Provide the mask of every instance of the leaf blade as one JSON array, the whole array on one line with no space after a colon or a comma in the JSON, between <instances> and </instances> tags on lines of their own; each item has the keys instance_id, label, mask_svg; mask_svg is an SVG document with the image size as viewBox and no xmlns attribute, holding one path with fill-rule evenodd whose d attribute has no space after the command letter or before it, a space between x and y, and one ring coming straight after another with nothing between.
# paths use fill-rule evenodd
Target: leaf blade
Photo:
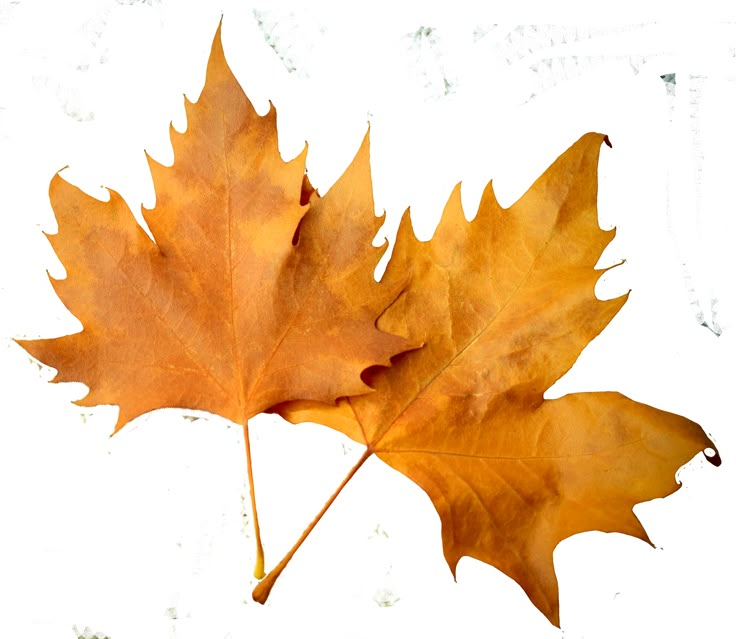
<instances>
[{"instance_id":1,"label":"leaf blade","mask_svg":"<svg viewBox=\"0 0 736 639\"><path fill-rule=\"evenodd\" d=\"M390 287L374 282L371 272L383 252L370 246L380 220L374 216L367 135L354 163L325 198L318 197L305 174L306 149L292 161L283 162L278 149L275 108L259 117L228 67L222 46L220 25L213 41L204 88L197 103L186 103L188 130L184 133L171 132L175 163L168 168L149 158L156 194L156 206L143 212L155 242L138 226L123 199L112 190L110 202L100 202L56 176L49 189L60 232L49 239L69 274L65 280L53 282L59 296L84 327L81 333L56 339L19 341L31 354L59 370L57 381L82 381L91 389L81 404L111 403L121 406L116 431L141 414L160 407L180 407L208 411L242 424L274 403L297 398L333 402L340 396L371 391L360 378L364 367L388 363L391 356L410 346L406 339L378 330L375 320L396 295Z\"/></svg>"},{"instance_id":2,"label":"leaf blade","mask_svg":"<svg viewBox=\"0 0 736 639\"><path fill-rule=\"evenodd\" d=\"M407 214L402 221L385 279L410 276L405 294L379 318L379 327L426 343L424 348L394 356L391 367L369 370L373 394L346 398L333 407L307 402L292 402L275 409L290 422L313 421L327 425L367 445L369 450L424 488L441 518L445 557L453 573L460 556L468 555L494 565L519 583L537 608L554 624L559 626L559 599L552 557L555 546L567 536L588 530L616 531L649 540L632 511L633 504L675 492L674 471L703 449L714 445L692 421L633 401L617 393L583 393L545 401L543 393L572 366L584 347L606 327L628 298L598 301L593 290L600 273L593 268L613 234L597 228L597 163L603 134L586 134L556 160L515 205L504 211L488 185L473 223L465 222L458 187L451 195L435 236L425 244L414 238ZM579 518L570 504L581 500L594 515ZM538 454L551 427L556 433L546 458ZM609 437L614 455L591 448ZM581 458L598 467L575 473ZM606 506L595 507L597 490L605 494ZM657 442L657 452L648 452L641 442ZM613 478L611 486L605 486L602 477Z\"/></svg>"}]
</instances>

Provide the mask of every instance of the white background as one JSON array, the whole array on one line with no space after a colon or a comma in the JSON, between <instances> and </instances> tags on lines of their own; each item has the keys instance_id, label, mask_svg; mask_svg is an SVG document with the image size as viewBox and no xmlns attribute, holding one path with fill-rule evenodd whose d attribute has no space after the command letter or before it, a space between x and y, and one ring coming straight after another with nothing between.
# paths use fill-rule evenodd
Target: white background
<instances>
[{"instance_id":1,"label":"white background","mask_svg":"<svg viewBox=\"0 0 736 639\"><path fill-rule=\"evenodd\" d=\"M733 175L736 25L693 21L651 22L664 15L651 5L621 5L616 28L600 20L583 26L575 13L503 15L455 3L444 9L420 5L347 8L190 2L101 0L60 3L49 1L0 2L0 626L5 637L236 638L255 636L391 637L424 636L577 638L734 636L733 486L734 268L728 249L734 234ZM251 602L253 552L241 431L220 418L163 411L138 419L110 440L116 408L80 409L70 402L85 393L81 385L48 385L52 370L38 367L10 338L52 336L76 329L76 324L56 299L45 274L64 274L41 232L56 230L46 191L52 174L68 164L64 177L105 199L104 185L120 191L135 211L156 201L142 150L163 162L173 161L167 124L184 129L182 93L194 100L201 90L211 39L224 10L223 40L228 60L255 106L263 113L271 99L278 109L281 153L289 159L309 140L309 176L324 194L353 156L370 120L376 206L389 212L385 233L390 239L402 210L411 203L417 234L429 238L452 186L461 179L466 210L473 211L485 182L492 177L501 203L511 204L556 157L586 130L608 132L614 149L601 149L599 210L602 227L619 229L601 264L627 261L602 278L600 296L632 291L628 304L548 396L581 390L614 390L698 421L717 443L725 464L716 470L700 456L678 474L684 485L674 496L635 507L657 548L617 534L587 533L562 542L554 554L561 592L562 631L550 626L517 585L494 569L464 557L455 584L442 557L438 518L424 492L375 459L363 467L283 574L266 607ZM253 420L255 470L268 568L278 561L361 453L360 447L326 428L260 417ZM658 76L676 72L674 92Z\"/></svg>"}]
</instances>

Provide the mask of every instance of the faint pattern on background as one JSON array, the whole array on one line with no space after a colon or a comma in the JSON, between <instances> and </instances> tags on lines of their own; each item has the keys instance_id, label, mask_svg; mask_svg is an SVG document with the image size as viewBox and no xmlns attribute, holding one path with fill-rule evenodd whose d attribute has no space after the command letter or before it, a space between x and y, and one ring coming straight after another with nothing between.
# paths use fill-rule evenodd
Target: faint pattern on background
<instances>
[{"instance_id":1,"label":"faint pattern on background","mask_svg":"<svg viewBox=\"0 0 736 639\"><path fill-rule=\"evenodd\" d=\"M80 628L75 625L71 628L76 635L76 639L112 639L108 635L103 632L99 631L95 631L88 627Z\"/></svg>"}]
</instances>

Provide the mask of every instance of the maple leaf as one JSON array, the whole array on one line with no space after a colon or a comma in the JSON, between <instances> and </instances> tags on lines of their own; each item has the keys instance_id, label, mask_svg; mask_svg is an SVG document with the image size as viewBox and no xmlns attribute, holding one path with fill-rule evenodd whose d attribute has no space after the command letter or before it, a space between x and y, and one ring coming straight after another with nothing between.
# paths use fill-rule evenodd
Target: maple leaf
<instances>
[{"instance_id":1,"label":"maple leaf","mask_svg":"<svg viewBox=\"0 0 736 639\"><path fill-rule=\"evenodd\" d=\"M378 327L423 342L425 347L394 357L391 368L375 367L366 374L375 393L339 400L337 407L297 401L273 409L292 422L312 421L331 426L368 448L339 490L372 453L425 489L441 518L444 555L453 573L462 555L492 564L518 582L537 608L559 626L558 588L552 552L560 541L577 533L594 530L623 533L648 541L647 534L631 509L635 504L676 491L675 471L703 449L714 446L698 425L683 417L635 402L615 392L578 393L547 401L542 394L569 370L585 346L605 327L626 302L627 296L602 302L595 297L596 262L615 232L600 231L597 220L597 166L602 134L586 134L554 163L509 210L499 206L490 183L484 192L476 218L469 224L463 215L458 184L450 198L435 236L427 244L416 239L405 214L384 279L390 286L409 277L407 290L380 318ZM275 581L309 529L288 556L253 590L256 601L265 601Z\"/></svg>"},{"instance_id":2,"label":"maple leaf","mask_svg":"<svg viewBox=\"0 0 736 639\"><path fill-rule=\"evenodd\" d=\"M339 396L371 391L360 378L361 371L409 347L408 341L375 328L376 319L401 289L375 283L372 274L382 251L370 245L382 221L374 214L370 176L368 135L350 167L324 198L319 198L305 175L306 150L291 162L283 162L278 150L275 108L263 117L256 113L226 64L218 28L209 62L205 86L198 103L187 103L188 133L171 132L175 163L169 168L149 159L156 192L156 207L143 213L156 243L146 235L119 194L111 190L109 202L94 199L56 174L48 191L60 230L48 238L67 271L67 279L51 281L56 293L84 327L81 333L52 339L18 341L36 358L58 369L57 381L82 381L91 389L79 405L119 404L117 430L137 416L160 407L184 407L212 412L238 423L285 399L303 398L332 402Z\"/></svg>"},{"instance_id":3,"label":"maple leaf","mask_svg":"<svg viewBox=\"0 0 736 639\"><path fill-rule=\"evenodd\" d=\"M212 47L201 98L195 103L186 102L187 133L171 132L175 163L168 168L149 158L156 195L156 208L142 211L155 243L136 221L122 197L111 189L109 201L96 200L57 175L51 181L49 192L59 231L48 238L68 273L65 280L51 280L56 293L83 326L82 332L60 338L18 341L35 358L59 370L55 380L84 382L90 390L78 405L117 404L120 408L115 432L135 417L161 407L177 407L209 411L247 427L247 420L275 403L298 398L334 402L337 397L370 391L360 372L411 346L405 339L377 329L376 319L402 289L376 283L372 273L383 251L370 245L381 223L373 208L367 135L350 167L323 199L317 195L305 174L306 147L297 158L285 163L278 152L275 108L259 117L227 65L218 28Z\"/></svg>"}]
</instances>

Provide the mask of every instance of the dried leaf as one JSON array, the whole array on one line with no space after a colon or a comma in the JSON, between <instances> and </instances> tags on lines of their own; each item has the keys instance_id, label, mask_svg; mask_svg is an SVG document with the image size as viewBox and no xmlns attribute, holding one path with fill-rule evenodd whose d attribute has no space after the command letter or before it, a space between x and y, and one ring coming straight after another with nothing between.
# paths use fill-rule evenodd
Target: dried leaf
<instances>
[{"instance_id":1,"label":"dried leaf","mask_svg":"<svg viewBox=\"0 0 736 639\"><path fill-rule=\"evenodd\" d=\"M48 238L67 271L67 279L51 282L60 298L83 325L82 332L61 338L19 342L36 358L59 370L55 381L82 381L91 389L79 405L117 404L121 407L116 431L139 415L163 406L205 410L241 424L278 401L303 398L333 403L337 397L370 391L359 376L367 366L389 363L389 357L409 347L407 340L377 330L375 320L402 288L376 284L372 274L382 251L370 245L382 221L374 214L370 174L368 135L347 171L323 199L318 197L305 174L306 150L289 162L282 161L278 148L275 109L262 117L256 113L226 64L218 28L208 66L205 87L197 104L186 103L188 132L171 131L175 162L170 168L149 160L156 192L156 207L143 213L155 243L136 222L121 195L111 190L108 203L91 197L56 174L50 185L50 197L60 230Z\"/></svg>"},{"instance_id":2,"label":"dried leaf","mask_svg":"<svg viewBox=\"0 0 736 639\"><path fill-rule=\"evenodd\" d=\"M580 393L546 401L542 394L571 367L585 346L605 328L627 299L598 300L593 291L600 272L593 268L614 233L599 230L597 219L597 166L602 134L586 134L541 176L518 202L505 211L497 202L491 184L485 189L475 221L467 223L462 211L459 186L452 193L435 236L425 244L415 238L406 214L383 282L390 286L409 277L407 291L379 318L379 328L426 344L423 348L394 357L391 368L375 367L365 376L377 392L341 400L336 407L298 401L275 408L291 422L310 421L326 424L367 446L366 456L374 454L424 488L441 518L444 555L453 573L461 556L470 556L495 566L519 583L537 608L559 626L558 587L551 554L559 542L576 533L593 530L624 533L649 541L631 508L637 503L670 494L678 488L675 471L703 449L714 446L698 425L682 417L653 408L612 392ZM253 595L263 601L273 583L267 577Z\"/></svg>"}]
</instances>

